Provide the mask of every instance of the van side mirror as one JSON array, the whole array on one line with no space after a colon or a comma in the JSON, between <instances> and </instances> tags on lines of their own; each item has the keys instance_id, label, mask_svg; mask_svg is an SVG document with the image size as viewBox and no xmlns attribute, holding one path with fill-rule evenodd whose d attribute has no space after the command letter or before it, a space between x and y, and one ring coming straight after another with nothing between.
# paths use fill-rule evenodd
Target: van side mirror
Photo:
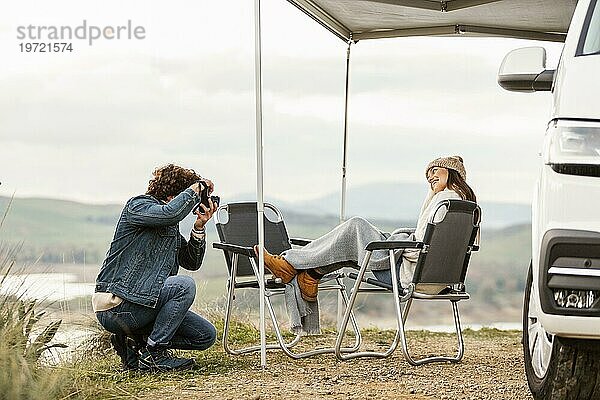
<instances>
[{"instance_id":1,"label":"van side mirror","mask_svg":"<svg viewBox=\"0 0 600 400\"><path fill-rule=\"evenodd\" d=\"M500 86L509 91L524 92L551 91L555 70L546 70L546 50L542 47L528 47L511 51L505 57L500 67L498 75L498 82Z\"/></svg>"}]
</instances>

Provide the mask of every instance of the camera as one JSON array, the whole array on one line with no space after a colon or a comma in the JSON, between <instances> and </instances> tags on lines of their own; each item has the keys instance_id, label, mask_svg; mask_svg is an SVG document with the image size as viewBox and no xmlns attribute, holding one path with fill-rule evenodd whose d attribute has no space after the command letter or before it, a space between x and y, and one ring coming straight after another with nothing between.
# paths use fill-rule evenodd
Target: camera
<instances>
[{"instance_id":1,"label":"camera","mask_svg":"<svg viewBox=\"0 0 600 400\"><path fill-rule=\"evenodd\" d=\"M204 210L199 206L202 204L208 208L210 208L209 199L218 207L220 200L219 196L208 196L208 185L203 181L199 181L200 188L201 188L200 192L200 196L201 200L199 204L195 206L192 212L194 213L198 212L204 215Z\"/></svg>"}]
</instances>

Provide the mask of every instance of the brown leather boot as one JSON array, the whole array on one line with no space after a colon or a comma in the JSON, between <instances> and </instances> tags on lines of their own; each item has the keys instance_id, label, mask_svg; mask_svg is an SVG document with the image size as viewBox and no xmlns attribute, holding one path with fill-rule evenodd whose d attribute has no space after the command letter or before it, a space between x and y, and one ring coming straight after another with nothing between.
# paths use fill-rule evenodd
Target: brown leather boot
<instances>
[{"instance_id":1,"label":"brown leather boot","mask_svg":"<svg viewBox=\"0 0 600 400\"><path fill-rule=\"evenodd\" d=\"M314 278L305 270L303 270L298 274L297 279L301 294L303 299L308 302L317 302L318 288L319 280Z\"/></svg>"},{"instance_id":2,"label":"brown leather boot","mask_svg":"<svg viewBox=\"0 0 600 400\"><path fill-rule=\"evenodd\" d=\"M265 248L264 253L264 257L265 265L272 273L276 277L281 279L283 283L288 283L297 275L297 270L290 264L280 255L271 255ZM254 250L258 257L258 246L254 246Z\"/></svg>"}]
</instances>

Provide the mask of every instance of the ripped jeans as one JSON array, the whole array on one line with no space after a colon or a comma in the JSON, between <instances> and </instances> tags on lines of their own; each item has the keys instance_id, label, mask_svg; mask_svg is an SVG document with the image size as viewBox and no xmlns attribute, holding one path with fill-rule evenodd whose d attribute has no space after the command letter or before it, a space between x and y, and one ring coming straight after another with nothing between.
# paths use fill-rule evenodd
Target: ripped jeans
<instances>
[{"instance_id":1,"label":"ripped jeans","mask_svg":"<svg viewBox=\"0 0 600 400\"><path fill-rule=\"evenodd\" d=\"M189 310L195 298L196 288L194 280L187 276L171 276L166 279L159 296L158 302L155 308L147 307L124 300L121 304L109 310L97 312L96 316L102 326L109 331L118 335L133 337L147 337L147 344L153 346L161 346L178 349L191 350L204 350L212 346L216 339L216 329L211 323L199 315Z\"/></svg>"}]
</instances>

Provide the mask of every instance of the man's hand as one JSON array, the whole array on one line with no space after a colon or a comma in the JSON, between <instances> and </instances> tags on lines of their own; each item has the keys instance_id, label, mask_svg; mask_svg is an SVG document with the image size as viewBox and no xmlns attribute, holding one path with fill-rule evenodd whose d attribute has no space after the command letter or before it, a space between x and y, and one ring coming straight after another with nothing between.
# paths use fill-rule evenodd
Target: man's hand
<instances>
[{"instance_id":1,"label":"man's hand","mask_svg":"<svg viewBox=\"0 0 600 400\"><path fill-rule=\"evenodd\" d=\"M218 208L216 204L209 198L209 202L210 208L207 208L204 204L200 204L200 207L204 212L204 214L200 213L200 208L195 212L197 218L194 224L194 228L198 230L203 229L205 225L211 218L214 213Z\"/></svg>"},{"instance_id":2,"label":"man's hand","mask_svg":"<svg viewBox=\"0 0 600 400\"><path fill-rule=\"evenodd\" d=\"M208 179L203 178L202 181L205 182L208 188L208 195L212 194L212 193L214 189L214 185L212 181Z\"/></svg>"},{"instance_id":3,"label":"man's hand","mask_svg":"<svg viewBox=\"0 0 600 400\"><path fill-rule=\"evenodd\" d=\"M201 188L199 183L198 182L193 184L188 188L192 189L198 196L200 194L200 190Z\"/></svg>"},{"instance_id":4,"label":"man's hand","mask_svg":"<svg viewBox=\"0 0 600 400\"><path fill-rule=\"evenodd\" d=\"M212 181L208 179L203 179L199 180L203 182L204 182L208 188L208 196L212 193L214 189L214 185ZM192 185L190 187L196 194L200 195L202 189L198 181Z\"/></svg>"}]
</instances>

